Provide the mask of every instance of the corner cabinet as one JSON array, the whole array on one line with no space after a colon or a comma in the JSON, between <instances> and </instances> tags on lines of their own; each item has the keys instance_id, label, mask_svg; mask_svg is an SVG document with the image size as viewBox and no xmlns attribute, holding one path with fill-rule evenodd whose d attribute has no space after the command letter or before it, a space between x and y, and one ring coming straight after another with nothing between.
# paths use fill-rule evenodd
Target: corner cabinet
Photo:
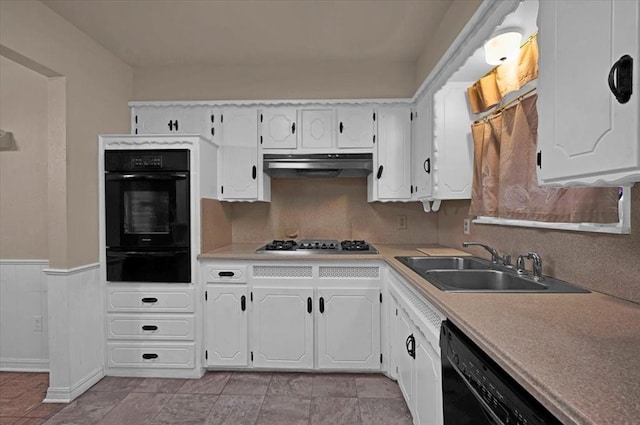
<instances>
[{"instance_id":1,"label":"corner cabinet","mask_svg":"<svg viewBox=\"0 0 640 425\"><path fill-rule=\"evenodd\" d=\"M379 107L377 112L378 130L377 147L374 153L374 171L368 178L368 202L377 201L411 200L411 126L412 112L409 105L406 106L387 106Z\"/></svg>"},{"instance_id":2,"label":"corner cabinet","mask_svg":"<svg viewBox=\"0 0 640 425\"><path fill-rule=\"evenodd\" d=\"M640 3L636 1L601 0L585 2L540 2L538 16L540 56L539 62L538 99L539 126L538 135L538 179L541 186L618 185L640 181L639 105L640 87L639 23L640 19Z\"/></svg>"}]
</instances>

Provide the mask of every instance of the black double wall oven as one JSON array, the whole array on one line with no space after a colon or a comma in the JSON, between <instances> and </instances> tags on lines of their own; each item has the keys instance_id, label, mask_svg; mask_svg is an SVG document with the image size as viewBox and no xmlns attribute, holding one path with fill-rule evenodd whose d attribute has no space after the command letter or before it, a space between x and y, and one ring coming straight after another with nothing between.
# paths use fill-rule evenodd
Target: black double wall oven
<instances>
[{"instance_id":1,"label":"black double wall oven","mask_svg":"<svg viewBox=\"0 0 640 425\"><path fill-rule=\"evenodd\" d=\"M156 282L185 283L191 281L190 228L190 196L189 151L185 149L148 150L105 150L105 214L107 281L122 282Z\"/></svg>"}]
</instances>

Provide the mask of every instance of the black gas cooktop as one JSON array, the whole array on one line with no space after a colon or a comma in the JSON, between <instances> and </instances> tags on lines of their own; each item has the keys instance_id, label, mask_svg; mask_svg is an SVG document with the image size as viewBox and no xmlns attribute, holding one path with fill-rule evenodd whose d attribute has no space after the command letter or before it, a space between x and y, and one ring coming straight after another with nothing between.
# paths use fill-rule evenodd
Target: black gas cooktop
<instances>
[{"instance_id":1,"label":"black gas cooktop","mask_svg":"<svg viewBox=\"0 0 640 425\"><path fill-rule=\"evenodd\" d=\"M378 252L372 245L363 240L345 240L341 241L328 239L306 239L298 242L294 240L273 240L257 250L256 253L266 253L270 254L281 253L297 253L320 254L377 254Z\"/></svg>"}]
</instances>

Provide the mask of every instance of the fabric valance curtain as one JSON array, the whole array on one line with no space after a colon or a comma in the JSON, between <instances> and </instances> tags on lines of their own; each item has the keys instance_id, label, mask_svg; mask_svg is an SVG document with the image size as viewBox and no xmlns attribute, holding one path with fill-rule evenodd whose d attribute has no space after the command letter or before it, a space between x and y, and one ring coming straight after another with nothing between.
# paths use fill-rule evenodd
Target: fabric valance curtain
<instances>
[{"instance_id":1,"label":"fabric valance curtain","mask_svg":"<svg viewBox=\"0 0 640 425\"><path fill-rule=\"evenodd\" d=\"M470 211L470 215L550 222L568 222L613 223L618 222L618 188L540 188L537 183L536 168L536 151L538 118L536 106L537 95L533 95L489 118L471 125L474 144L474 166L472 196Z\"/></svg>"}]
</instances>

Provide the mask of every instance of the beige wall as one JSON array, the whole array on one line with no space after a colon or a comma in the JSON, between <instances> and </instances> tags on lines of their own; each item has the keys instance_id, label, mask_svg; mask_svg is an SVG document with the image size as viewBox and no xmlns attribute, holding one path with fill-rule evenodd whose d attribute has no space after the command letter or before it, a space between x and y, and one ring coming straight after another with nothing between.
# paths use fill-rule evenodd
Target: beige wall
<instances>
[{"instance_id":1,"label":"beige wall","mask_svg":"<svg viewBox=\"0 0 640 425\"><path fill-rule=\"evenodd\" d=\"M460 248L462 241L482 241L496 248L499 252L511 254L514 262L518 254L535 251L542 255L544 274L575 283L592 290L605 293L640 303L640 184L636 184L632 190L632 233L628 235L618 235L547 230L490 225L472 225L470 235L463 235L463 219L468 217L469 201L454 201L444 202L439 214L439 243L445 245ZM474 248L468 251L485 258L489 255L483 249Z\"/></svg>"},{"instance_id":2,"label":"beige wall","mask_svg":"<svg viewBox=\"0 0 640 425\"><path fill-rule=\"evenodd\" d=\"M413 63L394 63L380 64L335 62L301 63L294 66L263 65L257 66L235 66L167 67L136 69L134 75L134 100L212 100L285 99L380 98L411 97L414 93L415 67Z\"/></svg>"},{"instance_id":3,"label":"beige wall","mask_svg":"<svg viewBox=\"0 0 640 425\"><path fill-rule=\"evenodd\" d=\"M416 64L415 88L418 88L429 74L476 11L482 2L482 0L453 0L447 12L441 21L437 30L427 43L421 55Z\"/></svg>"},{"instance_id":4,"label":"beige wall","mask_svg":"<svg viewBox=\"0 0 640 425\"><path fill-rule=\"evenodd\" d=\"M49 135L49 179L47 220L49 231L49 248L51 268L70 268L96 262L98 253L97 135L104 133L125 133L129 131L129 109L127 105L133 91L133 74L132 69L38 1L0 1L0 44L25 59L25 63L48 68L63 77L49 79L49 120L54 116L64 120L65 124L56 127Z\"/></svg>"},{"instance_id":5,"label":"beige wall","mask_svg":"<svg viewBox=\"0 0 640 425\"><path fill-rule=\"evenodd\" d=\"M0 129L13 132L16 150L0 151L0 259L48 259L47 204L47 78L6 58L0 56Z\"/></svg>"},{"instance_id":6,"label":"beige wall","mask_svg":"<svg viewBox=\"0 0 640 425\"><path fill-rule=\"evenodd\" d=\"M367 183L365 178L314 178L302 179L272 179L271 185L272 195L272 203L237 203L224 206L231 211L233 242L255 242L262 243L273 239L294 238L364 239L370 242L431 244L437 242L438 214L425 214L420 203L367 203ZM397 218L400 214L407 217L407 229L401 230L396 229Z\"/></svg>"}]
</instances>

